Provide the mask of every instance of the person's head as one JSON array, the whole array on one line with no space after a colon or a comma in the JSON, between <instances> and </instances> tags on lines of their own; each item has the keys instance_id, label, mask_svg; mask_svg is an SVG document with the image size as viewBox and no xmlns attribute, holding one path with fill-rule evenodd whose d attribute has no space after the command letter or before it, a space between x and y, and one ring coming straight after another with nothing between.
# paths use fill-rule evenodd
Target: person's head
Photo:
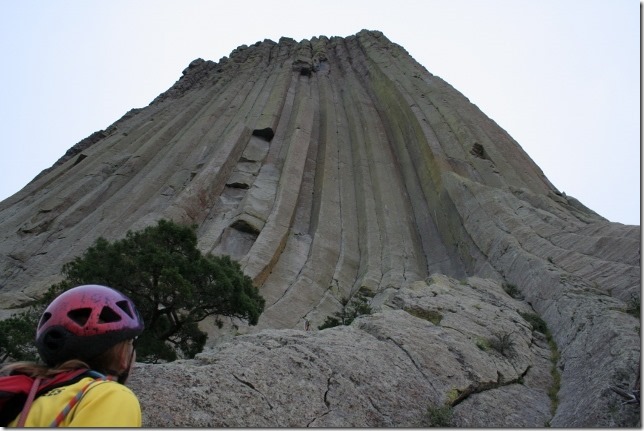
<instances>
[{"instance_id":1,"label":"person's head","mask_svg":"<svg viewBox=\"0 0 644 431\"><path fill-rule=\"evenodd\" d=\"M41 316L36 333L36 346L43 361L50 367L58 367L67 362L75 360L84 362L97 371L117 376L120 380L125 381L134 360L134 351L133 340L141 334L144 324L133 302L125 295L109 287L97 285L82 285L64 292L52 301Z\"/></svg>"}]
</instances>

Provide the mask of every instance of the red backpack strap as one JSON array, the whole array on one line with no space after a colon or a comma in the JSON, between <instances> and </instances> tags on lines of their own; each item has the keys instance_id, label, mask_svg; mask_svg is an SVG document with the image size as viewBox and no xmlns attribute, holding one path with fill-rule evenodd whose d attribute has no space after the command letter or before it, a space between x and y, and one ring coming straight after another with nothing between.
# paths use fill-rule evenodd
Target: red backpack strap
<instances>
[{"instance_id":1,"label":"red backpack strap","mask_svg":"<svg viewBox=\"0 0 644 431\"><path fill-rule=\"evenodd\" d=\"M18 374L2 377L8 381L3 385L3 389L0 394L5 399L0 399L0 403L5 400L8 400L2 406L1 418L3 427L7 425L18 416L17 427L23 427L35 398L55 388L73 383L88 375L96 378L94 374L87 369L78 369L60 373L52 378L33 378L26 375ZM24 397L22 402L18 404L20 396ZM16 413L11 414L12 411Z\"/></svg>"},{"instance_id":2,"label":"red backpack strap","mask_svg":"<svg viewBox=\"0 0 644 431\"><path fill-rule=\"evenodd\" d=\"M33 383L24 406L21 412L19 420L16 427L24 427L29 411L34 400L37 392L40 385L41 379L39 376L38 378L34 379Z\"/></svg>"}]
</instances>

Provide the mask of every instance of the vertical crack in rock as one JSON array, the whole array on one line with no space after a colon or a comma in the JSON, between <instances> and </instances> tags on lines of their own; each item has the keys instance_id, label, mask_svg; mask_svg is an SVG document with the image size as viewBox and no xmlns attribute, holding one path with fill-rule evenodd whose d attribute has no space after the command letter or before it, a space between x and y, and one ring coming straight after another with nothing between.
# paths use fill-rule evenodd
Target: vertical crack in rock
<instances>
[{"instance_id":1,"label":"vertical crack in rock","mask_svg":"<svg viewBox=\"0 0 644 431\"><path fill-rule=\"evenodd\" d=\"M426 380L431 387L435 390L431 380L425 373L420 365L416 361L409 352L402 344L390 337L386 339L390 341L395 345L401 350L405 353L405 354L410 360L413 365Z\"/></svg>"},{"instance_id":2,"label":"vertical crack in rock","mask_svg":"<svg viewBox=\"0 0 644 431\"><path fill-rule=\"evenodd\" d=\"M312 426L313 422L319 421L326 416L331 412L330 402L328 398L331 387L331 381L334 375L330 375L327 379L327 384L326 389L323 395L323 399L324 403L327 408L327 410L320 415L315 417L309 421L306 425L307 428Z\"/></svg>"},{"instance_id":3,"label":"vertical crack in rock","mask_svg":"<svg viewBox=\"0 0 644 431\"><path fill-rule=\"evenodd\" d=\"M328 397L331 385L331 380L333 376L329 376L327 380L327 385L326 390L323 397L326 407L330 409L330 403L328 399Z\"/></svg>"}]
</instances>

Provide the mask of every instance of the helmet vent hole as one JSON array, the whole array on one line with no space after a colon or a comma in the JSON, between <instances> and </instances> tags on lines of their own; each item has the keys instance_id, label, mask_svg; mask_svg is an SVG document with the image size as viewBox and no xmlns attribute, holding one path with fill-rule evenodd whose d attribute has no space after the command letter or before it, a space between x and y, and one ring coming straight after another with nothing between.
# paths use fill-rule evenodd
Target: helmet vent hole
<instances>
[{"instance_id":1,"label":"helmet vent hole","mask_svg":"<svg viewBox=\"0 0 644 431\"><path fill-rule=\"evenodd\" d=\"M69 318L81 327L85 326L91 314L92 310L91 308L82 308L78 309L75 309L68 312L67 315Z\"/></svg>"},{"instance_id":2,"label":"helmet vent hole","mask_svg":"<svg viewBox=\"0 0 644 431\"><path fill-rule=\"evenodd\" d=\"M130 318L134 319L134 315L130 306L129 307L129 302L124 300L125 301L120 301L116 302L116 305L124 311Z\"/></svg>"},{"instance_id":3,"label":"helmet vent hole","mask_svg":"<svg viewBox=\"0 0 644 431\"><path fill-rule=\"evenodd\" d=\"M106 306L104 306L99 316L99 323L108 323L117 322L121 320L122 320L121 316L115 312L115 311L110 308Z\"/></svg>"}]
</instances>

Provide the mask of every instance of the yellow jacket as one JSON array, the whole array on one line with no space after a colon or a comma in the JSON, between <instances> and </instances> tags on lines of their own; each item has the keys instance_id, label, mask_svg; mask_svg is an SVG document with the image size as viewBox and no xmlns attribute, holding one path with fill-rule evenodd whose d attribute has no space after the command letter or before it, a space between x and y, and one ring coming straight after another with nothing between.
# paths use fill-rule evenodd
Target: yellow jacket
<instances>
[{"instance_id":1,"label":"yellow jacket","mask_svg":"<svg viewBox=\"0 0 644 431\"><path fill-rule=\"evenodd\" d=\"M71 410L59 426L66 427L141 427L141 413L139 401L130 389L115 381L96 381L90 385L84 395ZM25 423L25 427L48 427L68 404L86 385L95 379L87 377L73 384L53 389L35 399L32 405ZM19 416L8 425L13 428L17 425Z\"/></svg>"}]
</instances>

